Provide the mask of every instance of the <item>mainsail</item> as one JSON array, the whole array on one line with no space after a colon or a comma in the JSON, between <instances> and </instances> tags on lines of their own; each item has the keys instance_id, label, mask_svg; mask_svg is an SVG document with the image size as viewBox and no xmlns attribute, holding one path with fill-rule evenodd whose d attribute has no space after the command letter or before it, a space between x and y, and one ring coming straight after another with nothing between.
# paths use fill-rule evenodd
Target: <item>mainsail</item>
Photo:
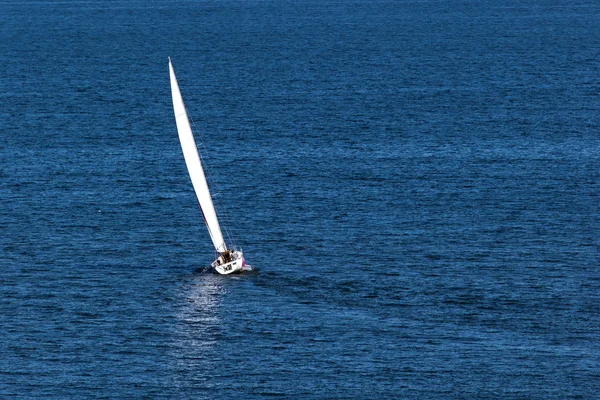
<instances>
[{"instance_id":1,"label":"mainsail","mask_svg":"<svg viewBox=\"0 0 600 400\"><path fill-rule=\"evenodd\" d=\"M216 251L221 253L227 250L222 234L214 207L200 159L182 98L170 58L169 59L170 80L173 104L177 127L179 137L188 171L210 236Z\"/></svg>"}]
</instances>

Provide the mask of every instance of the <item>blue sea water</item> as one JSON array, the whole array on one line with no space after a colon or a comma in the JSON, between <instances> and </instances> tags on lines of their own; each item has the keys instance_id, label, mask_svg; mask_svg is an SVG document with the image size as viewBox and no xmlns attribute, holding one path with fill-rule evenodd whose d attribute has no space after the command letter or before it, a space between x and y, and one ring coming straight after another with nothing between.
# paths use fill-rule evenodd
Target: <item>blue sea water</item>
<instances>
[{"instance_id":1,"label":"blue sea water","mask_svg":"<svg viewBox=\"0 0 600 400\"><path fill-rule=\"evenodd\" d=\"M597 1L279 0L2 1L0 9L0 398L213 398L576 399L598 398L600 383L600 5ZM207 168L222 221L257 272L223 277L206 268L214 257L179 147L171 103L167 57L171 56Z\"/></svg>"}]
</instances>

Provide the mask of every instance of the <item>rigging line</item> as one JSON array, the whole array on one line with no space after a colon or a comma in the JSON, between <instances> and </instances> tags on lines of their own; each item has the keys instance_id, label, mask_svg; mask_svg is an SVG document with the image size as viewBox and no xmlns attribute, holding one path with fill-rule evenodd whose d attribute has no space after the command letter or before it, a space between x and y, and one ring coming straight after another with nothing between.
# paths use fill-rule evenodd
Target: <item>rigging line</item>
<instances>
[{"instance_id":1,"label":"rigging line","mask_svg":"<svg viewBox=\"0 0 600 400\"><path fill-rule=\"evenodd\" d=\"M216 192L222 193L219 189L213 177L215 175L212 170L210 162L210 154L203 140L203 136L199 136L199 141L194 140L197 149L198 147L197 143L199 143L202 151L198 152L201 164L206 171L205 176L209 189L213 187ZM180 93L185 114L192 129L192 137L194 137L193 133L194 131L199 132L193 119L187 108L183 99L183 95ZM220 205L215 204L215 200L211 198L218 220L218 215L220 214L224 217L223 221L230 220L226 209ZM235 244L233 237L228 227L229 224L225 224L224 227L225 235L235 249ZM209 228L209 235L212 241L212 234Z\"/></svg>"},{"instance_id":2,"label":"rigging line","mask_svg":"<svg viewBox=\"0 0 600 400\"><path fill-rule=\"evenodd\" d=\"M199 139L200 146L204 151L199 152L201 163L206 170L205 177L209 185L209 191L212 187L215 193L222 194L224 193L217 184L214 177L213 169L210 162L210 153L204 142L199 134L196 135ZM229 222L233 220L230 216L228 210L222 205L220 201L215 202L215 198L212 198L213 206L218 217L221 216L221 222ZM222 228L228 240L235 249L236 238L237 239L236 235L232 234L229 228L230 223L225 223ZM186 108L186 113L188 118L191 123L192 131L194 132L198 132L198 130L195 122Z\"/></svg>"}]
</instances>

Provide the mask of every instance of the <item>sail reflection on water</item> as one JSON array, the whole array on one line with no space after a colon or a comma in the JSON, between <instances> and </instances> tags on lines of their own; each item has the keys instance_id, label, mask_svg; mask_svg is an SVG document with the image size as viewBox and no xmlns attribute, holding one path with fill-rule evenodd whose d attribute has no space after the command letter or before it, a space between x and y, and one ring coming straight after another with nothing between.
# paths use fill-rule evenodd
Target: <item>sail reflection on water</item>
<instances>
[{"instance_id":1,"label":"sail reflection on water","mask_svg":"<svg viewBox=\"0 0 600 400\"><path fill-rule=\"evenodd\" d=\"M218 275L211 273L194 274L192 279L185 283L178 292L175 302L177 307L173 329L173 341L171 347L170 357L171 367L177 370L179 376L177 385L187 385L186 380L192 379L196 381L210 378L210 373L215 366L211 364L215 360L216 345L221 329L222 323L219 313L220 298L226 293L226 289L222 286L222 278Z\"/></svg>"}]
</instances>

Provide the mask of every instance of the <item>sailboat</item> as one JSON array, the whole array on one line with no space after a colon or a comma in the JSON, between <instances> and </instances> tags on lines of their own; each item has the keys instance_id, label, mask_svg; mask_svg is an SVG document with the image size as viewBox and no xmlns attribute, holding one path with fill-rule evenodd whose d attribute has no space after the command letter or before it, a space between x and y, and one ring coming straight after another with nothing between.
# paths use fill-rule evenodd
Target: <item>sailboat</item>
<instances>
[{"instance_id":1,"label":"sailboat","mask_svg":"<svg viewBox=\"0 0 600 400\"><path fill-rule=\"evenodd\" d=\"M211 265L219 274L229 274L242 271L245 266L245 262L242 251L228 247L224 240L202 165L186 111L170 58L169 59L170 81L174 111L178 133L184 157L187 167L203 216L208 232L218 256Z\"/></svg>"}]
</instances>

